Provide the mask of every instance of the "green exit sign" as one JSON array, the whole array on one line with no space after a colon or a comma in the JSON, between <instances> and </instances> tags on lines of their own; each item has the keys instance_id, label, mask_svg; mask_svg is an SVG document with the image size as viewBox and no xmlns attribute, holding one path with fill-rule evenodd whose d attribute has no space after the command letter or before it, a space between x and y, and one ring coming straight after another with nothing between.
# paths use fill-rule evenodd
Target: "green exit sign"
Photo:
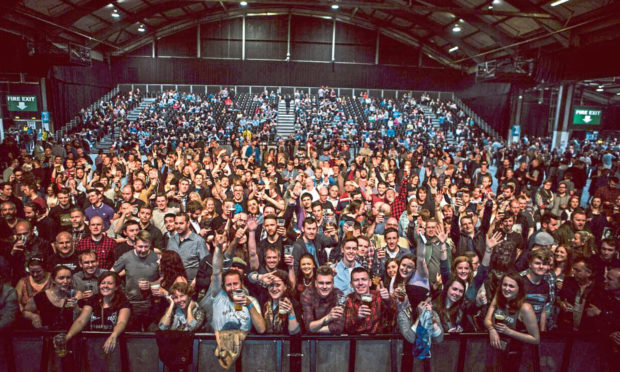
<instances>
[{"instance_id":1,"label":"green exit sign","mask_svg":"<svg viewBox=\"0 0 620 372\"><path fill-rule=\"evenodd\" d=\"M598 108L586 107L575 107L573 114L573 125L600 125L601 123L602 109Z\"/></svg>"},{"instance_id":2,"label":"green exit sign","mask_svg":"<svg viewBox=\"0 0 620 372\"><path fill-rule=\"evenodd\" d=\"M7 101L8 111L17 112L38 112L37 97L32 95L7 95Z\"/></svg>"}]
</instances>

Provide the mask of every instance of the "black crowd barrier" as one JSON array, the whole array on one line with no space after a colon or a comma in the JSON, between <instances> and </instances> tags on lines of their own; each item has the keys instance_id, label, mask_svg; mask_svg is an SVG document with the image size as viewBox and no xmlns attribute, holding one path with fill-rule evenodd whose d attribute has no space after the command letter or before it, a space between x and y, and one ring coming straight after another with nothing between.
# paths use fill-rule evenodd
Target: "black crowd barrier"
<instances>
[{"instance_id":1,"label":"black crowd barrier","mask_svg":"<svg viewBox=\"0 0 620 372\"><path fill-rule=\"evenodd\" d=\"M306 335L294 337L283 335L248 335L244 344L242 354L229 371L276 371L312 372L321 371L388 371L393 372L408 371L485 371L488 336L484 334L447 335L443 342L431 345L432 359L423 361L412 359L411 345L395 334L376 335ZM109 371L130 372L164 371L167 367L158 359L158 348L154 333L126 333L119 338L115 351L109 355L103 353L102 346L109 334L101 332L83 332L71 341L71 355L60 360L54 352L51 339L56 333L17 331L1 337L0 372L55 371ZM543 336L539 348L529 347L524 349L521 359L520 371L611 371L611 359L603 353L604 348L597 340L580 336L547 334ZM213 353L217 343L213 334L196 334L193 343L193 362L189 370L198 371L223 371Z\"/></svg>"}]
</instances>

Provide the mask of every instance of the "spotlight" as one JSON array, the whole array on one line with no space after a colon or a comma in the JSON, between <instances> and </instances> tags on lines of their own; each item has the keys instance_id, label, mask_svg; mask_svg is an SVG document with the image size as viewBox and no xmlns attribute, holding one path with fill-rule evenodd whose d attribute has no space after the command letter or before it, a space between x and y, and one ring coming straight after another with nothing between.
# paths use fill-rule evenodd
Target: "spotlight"
<instances>
[{"instance_id":1,"label":"spotlight","mask_svg":"<svg viewBox=\"0 0 620 372\"><path fill-rule=\"evenodd\" d=\"M240 4L240 6L244 7L248 5L247 1L241 1Z\"/></svg>"},{"instance_id":2,"label":"spotlight","mask_svg":"<svg viewBox=\"0 0 620 372\"><path fill-rule=\"evenodd\" d=\"M339 9L339 5L337 4L332 4L331 7L332 10L337 10Z\"/></svg>"},{"instance_id":3,"label":"spotlight","mask_svg":"<svg viewBox=\"0 0 620 372\"><path fill-rule=\"evenodd\" d=\"M461 27L457 24L455 24L452 29L452 32L457 33L461 32Z\"/></svg>"},{"instance_id":4,"label":"spotlight","mask_svg":"<svg viewBox=\"0 0 620 372\"><path fill-rule=\"evenodd\" d=\"M142 24L140 24L138 28L138 31L141 32L145 32L146 30L145 26Z\"/></svg>"},{"instance_id":5,"label":"spotlight","mask_svg":"<svg viewBox=\"0 0 620 372\"><path fill-rule=\"evenodd\" d=\"M449 53L451 53L456 51L460 48L457 46L455 46L449 49Z\"/></svg>"},{"instance_id":6,"label":"spotlight","mask_svg":"<svg viewBox=\"0 0 620 372\"><path fill-rule=\"evenodd\" d=\"M117 9L114 9L111 15L114 18L120 18L120 14L119 14Z\"/></svg>"}]
</instances>

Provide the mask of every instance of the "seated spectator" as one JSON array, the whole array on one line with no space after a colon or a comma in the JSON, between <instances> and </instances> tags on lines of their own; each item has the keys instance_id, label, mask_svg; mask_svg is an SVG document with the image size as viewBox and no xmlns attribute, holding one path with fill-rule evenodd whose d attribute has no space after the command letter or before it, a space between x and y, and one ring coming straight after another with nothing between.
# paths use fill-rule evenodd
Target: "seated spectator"
<instances>
[{"instance_id":1,"label":"seated spectator","mask_svg":"<svg viewBox=\"0 0 620 372\"><path fill-rule=\"evenodd\" d=\"M205 321L205 313L196 302L192 300L193 290L186 282L177 282L170 287L170 294L165 297L169 304L169 306L159 322L159 330L191 331L190 332L199 330Z\"/></svg>"},{"instance_id":2,"label":"seated spectator","mask_svg":"<svg viewBox=\"0 0 620 372\"><path fill-rule=\"evenodd\" d=\"M71 296L71 270L62 266L57 266L51 273L52 287L38 293L29 300L24 308L23 313L24 317L31 322L33 327L37 329L44 327L50 330L60 330L64 331L70 328L73 321L74 312L77 308L77 302L76 298Z\"/></svg>"},{"instance_id":3,"label":"seated spectator","mask_svg":"<svg viewBox=\"0 0 620 372\"><path fill-rule=\"evenodd\" d=\"M301 295L301 304L303 308L303 318L306 330L315 333L321 333L340 334L344 326L344 294L338 289L334 287L334 275L331 267L324 265L317 270L313 286L307 288Z\"/></svg>"},{"instance_id":4,"label":"seated spectator","mask_svg":"<svg viewBox=\"0 0 620 372\"><path fill-rule=\"evenodd\" d=\"M27 262L28 274L27 276L19 280L15 288L17 295L20 311L23 311L28 301L40 292L44 291L52 287L52 282L50 273L46 271L43 258L39 256L34 256Z\"/></svg>"},{"instance_id":5,"label":"seated spectator","mask_svg":"<svg viewBox=\"0 0 620 372\"><path fill-rule=\"evenodd\" d=\"M122 291L121 283L121 279L116 273L107 271L99 277L97 294L88 298L76 320L72 324L65 337L67 342L84 330L112 332L107 338L103 345L103 351L107 354L112 353L116 347L118 338L126 328L128 324L131 312L130 305Z\"/></svg>"}]
</instances>

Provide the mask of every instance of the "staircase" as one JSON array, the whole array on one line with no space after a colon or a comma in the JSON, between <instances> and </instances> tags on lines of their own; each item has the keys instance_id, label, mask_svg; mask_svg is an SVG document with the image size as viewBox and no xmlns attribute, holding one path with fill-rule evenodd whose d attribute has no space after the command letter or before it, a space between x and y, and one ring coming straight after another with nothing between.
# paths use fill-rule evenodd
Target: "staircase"
<instances>
[{"instance_id":1,"label":"staircase","mask_svg":"<svg viewBox=\"0 0 620 372\"><path fill-rule=\"evenodd\" d=\"M145 98L141 101L140 105L135 108L127 114L127 120L131 122L136 121L139 117L140 113L149 107L152 103L156 101L156 98Z\"/></svg>"},{"instance_id":2,"label":"staircase","mask_svg":"<svg viewBox=\"0 0 620 372\"><path fill-rule=\"evenodd\" d=\"M120 133L120 126L115 126L113 131L102 138L102 140L96 143L94 147L91 147L90 154L98 154L99 150L103 150L104 153L109 153L111 148L115 141L118 137Z\"/></svg>"},{"instance_id":3,"label":"staircase","mask_svg":"<svg viewBox=\"0 0 620 372\"><path fill-rule=\"evenodd\" d=\"M286 138L290 135L295 133L295 123L294 102L291 102L291 108L289 114L286 113L286 104L284 99L280 99L278 104L277 127L276 125L277 132L277 136L281 138Z\"/></svg>"},{"instance_id":4,"label":"staircase","mask_svg":"<svg viewBox=\"0 0 620 372\"><path fill-rule=\"evenodd\" d=\"M439 122L439 119L429 106L423 105L421 107L424 113L425 118L430 121L436 133L439 130L443 131L446 142L451 145L455 145L457 142L452 131L448 130L447 126L442 127Z\"/></svg>"}]
</instances>

